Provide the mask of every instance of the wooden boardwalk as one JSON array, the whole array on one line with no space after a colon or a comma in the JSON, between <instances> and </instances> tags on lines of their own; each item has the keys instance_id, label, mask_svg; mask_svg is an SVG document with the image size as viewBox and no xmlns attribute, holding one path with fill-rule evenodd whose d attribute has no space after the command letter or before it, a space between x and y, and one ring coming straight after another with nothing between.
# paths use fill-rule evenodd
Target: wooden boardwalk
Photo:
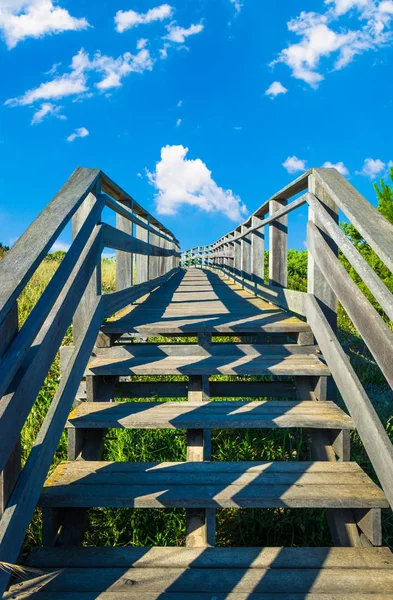
<instances>
[{"instance_id":1,"label":"wooden boardwalk","mask_svg":"<svg viewBox=\"0 0 393 600\"><path fill-rule=\"evenodd\" d=\"M54 201L60 214L48 230L46 216L27 233L29 241L45 234L43 242L27 255L22 242L0 265L9 269L0 310L0 387L3 395L0 414L2 518L0 524L0 561L15 564L35 506L42 510L42 545L29 552L22 575L10 581L9 572L0 570L3 597L9 600L96 600L390 600L393 596L393 556L382 540L381 513L393 503L393 450L388 436L337 338L336 315L338 297L361 332L388 382L392 377L393 335L355 286L336 258L334 243L350 256L352 252L332 216L340 207L390 267L388 234L393 233L372 208L380 230L377 236L365 202L334 169L312 170L264 204L248 221L210 247L187 250L179 266L179 245L174 235L101 172L79 169ZM216 509L323 509L331 531L332 548L232 548L215 546ZM185 544L181 547L83 547L90 509L97 507L151 509L185 508ZM309 460L267 461L212 461L212 431L222 429L265 429L302 430L308 437ZM102 460L106 434L111 429L177 429L183 431L187 445L187 460L176 462L112 462ZM15 318L15 299L51 244L59 226L73 215L74 243L26 325L18 333ZM61 382L23 470L20 463L19 433L73 316L73 345L61 348ZM308 293L287 290L287 213L306 203L310 205ZM99 262L103 246L117 250L117 291L101 295ZM376 484L350 456L350 432L357 429L380 482ZM371 270L356 257L353 261L389 317L393 302ZM47 474L64 427L68 435L68 458ZM270 226L269 285L263 272L264 228ZM101 223L100 214L104 204L117 213L117 228ZM12 265L24 263L24 272L11 273ZM308 188L309 192L288 204L286 200ZM330 238L316 225L318 213ZM338 388L346 409L336 404Z\"/></svg>"}]
</instances>

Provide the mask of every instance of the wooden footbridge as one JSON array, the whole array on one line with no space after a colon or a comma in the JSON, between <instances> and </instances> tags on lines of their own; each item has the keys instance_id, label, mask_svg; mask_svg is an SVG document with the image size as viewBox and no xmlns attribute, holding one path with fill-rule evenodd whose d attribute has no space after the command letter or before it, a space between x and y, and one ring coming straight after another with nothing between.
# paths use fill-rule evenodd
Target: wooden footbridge
<instances>
[{"instance_id":1,"label":"wooden footbridge","mask_svg":"<svg viewBox=\"0 0 393 600\"><path fill-rule=\"evenodd\" d=\"M334 169L313 169L268 200L244 223L212 245L182 253L174 235L99 170L77 169L62 189L0 263L0 465L1 477L0 568L1 592L6 599L111 600L388 600L393 598L393 554L382 542L381 511L393 506L393 447L337 336L337 300L342 304L374 357L388 383L393 386L393 333L386 323L393 320L393 297L337 225L340 210L393 272L393 227ZM325 508L333 542L329 548L215 547L215 515L217 508ZM84 547L85 524L91 507L185 508L185 547ZM307 430L309 438L309 461L265 462L211 461L211 433L213 429L278 428ZM186 462L106 462L101 459L107 429L185 429L188 456ZM19 295L65 226L72 220L73 243L24 325L18 331L17 304ZM288 212L308 205L308 293L287 289L287 248ZM61 380L23 469L20 456L20 434L59 348L61 352ZM114 293L101 294L100 256L104 248L116 249L117 287ZM350 457L350 432L356 428L375 471L378 485ZM383 321L337 259L339 249L352 265L387 315ZM21 553L24 538L37 505L42 514L42 543L26 556ZM68 460L49 471L64 427L68 432ZM264 274L264 240L269 229L269 274ZM73 319L73 346L59 347ZM116 228L102 221L108 212L116 212Z\"/></svg>"}]
</instances>

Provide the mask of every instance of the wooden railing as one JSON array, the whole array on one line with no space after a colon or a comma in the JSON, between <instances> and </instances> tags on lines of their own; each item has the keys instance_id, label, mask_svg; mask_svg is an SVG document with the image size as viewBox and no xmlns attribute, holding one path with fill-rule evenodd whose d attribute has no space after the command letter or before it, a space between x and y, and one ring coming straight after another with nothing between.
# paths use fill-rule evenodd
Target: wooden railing
<instances>
[{"instance_id":1,"label":"wooden railing","mask_svg":"<svg viewBox=\"0 0 393 600\"><path fill-rule=\"evenodd\" d=\"M341 303L370 351L389 384L393 388L393 332L354 282L338 259L339 248L381 306L389 321L393 322L393 295L346 236L337 223L340 209L388 268L393 272L393 226L343 177L334 169L311 169L266 202L245 222L210 246L188 250L182 254L182 263L209 267L220 270L238 284L271 302L305 317L308 322L361 438L365 448L390 504L393 509L393 448L386 431L337 337L337 304ZM308 250L308 293L291 290L287 287L288 215L291 211L308 204L307 242ZM265 283L264 262L265 226L269 226L269 283Z\"/></svg>"},{"instance_id":2,"label":"wooden railing","mask_svg":"<svg viewBox=\"0 0 393 600\"><path fill-rule=\"evenodd\" d=\"M34 511L87 363L97 338L103 319L115 313L158 286L178 270L180 253L178 242L173 234L99 170L78 168L60 191L17 242L0 263L0 517L0 563L16 563L24 537ZM31 451L22 469L21 463L20 434L71 322L73 326L74 349ZM72 244L48 285L22 327L18 329L18 297L64 228L72 220ZM116 249L116 292L101 294L101 254L104 248ZM116 227L103 223L100 218L105 205L116 212ZM9 576L0 568L0 589L4 590Z\"/></svg>"}]
</instances>

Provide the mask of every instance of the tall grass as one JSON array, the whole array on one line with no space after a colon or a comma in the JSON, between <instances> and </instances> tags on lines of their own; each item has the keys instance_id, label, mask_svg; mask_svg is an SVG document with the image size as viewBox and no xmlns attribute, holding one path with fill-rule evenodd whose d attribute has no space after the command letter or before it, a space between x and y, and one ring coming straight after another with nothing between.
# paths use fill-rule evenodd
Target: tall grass
<instances>
[{"instance_id":1,"label":"tall grass","mask_svg":"<svg viewBox=\"0 0 393 600\"><path fill-rule=\"evenodd\" d=\"M217 510L217 543L223 545L292 545L313 546L330 545L331 541L324 516L324 511L292 509L248 510ZM90 513L85 543L89 545L177 545L185 543L185 510L93 509ZM213 460L306 460L310 458L307 433L300 430L220 430L212 433ZM173 461L186 460L186 440L184 431L164 430L109 430L107 434L104 449L104 459L116 461ZM392 393L380 371L344 310L339 308L339 333L341 340L349 345L351 361L385 425L389 435L393 440ZM59 358L56 357L22 432L22 457L25 461L57 388L59 377ZM60 264L61 256L54 256L43 261L19 298L19 321L22 325ZM289 288L307 290L307 252L289 251ZM105 258L102 262L102 285L104 294L113 291L116 283L116 262ZM352 457L375 479L374 473L357 433L352 432ZM41 517L38 509L25 539L25 551L41 542ZM384 540L386 544L393 544L393 520L388 511L384 516ZM51 469L66 458L67 439L63 432ZM71 326L63 342L68 345L72 340Z\"/></svg>"}]
</instances>

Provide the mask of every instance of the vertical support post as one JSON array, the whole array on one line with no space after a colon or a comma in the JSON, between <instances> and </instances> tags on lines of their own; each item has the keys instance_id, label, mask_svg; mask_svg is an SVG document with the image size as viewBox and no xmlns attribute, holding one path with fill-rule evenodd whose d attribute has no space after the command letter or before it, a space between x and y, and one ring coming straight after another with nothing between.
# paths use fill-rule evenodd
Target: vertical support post
<instances>
[{"instance_id":1,"label":"vertical support post","mask_svg":"<svg viewBox=\"0 0 393 600\"><path fill-rule=\"evenodd\" d=\"M310 252L308 254L308 293L313 294L318 301L333 331L337 332L337 298L334 292L330 287ZM321 184L319 184L312 172L308 179L308 183L309 191L315 195L320 201L333 219L338 223L338 207ZM309 221L317 225L322 231L326 232L322 226L316 221L314 213L309 205ZM327 241L334 254L338 257L338 247L332 239L328 237Z\"/></svg>"},{"instance_id":2,"label":"vertical support post","mask_svg":"<svg viewBox=\"0 0 393 600\"><path fill-rule=\"evenodd\" d=\"M145 255L135 254L135 259L136 281L137 284L142 283L148 281L149 275L148 271L149 261L149 256ZM137 239L142 241L148 243L149 234L148 230L138 224L136 227L136 235ZM142 221L148 223L147 219L143 218L144 217L138 215L138 218Z\"/></svg>"},{"instance_id":3,"label":"vertical support post","mask_svg":"<svg viewBox=\"0 0 393 600\"><path fill-rule=\"evenodd\" d=\"M81 334L90 317L90 312L92 303L101 292L101 256L98 256L97 265L86 287L85 291L75 312L73 320L73 339L74 345L77 345ZM94 190L88 195L72 218L72 237L75 238L82 227L91 209L94 205L100 192L100 182L98 181Z\"/></svg>"},{"instance_id":4,"label":"vertical support post","mask_svg":"<svg viewBox=\"0 0 393 600\"><path fill-rule=\"evenodd\" d=\"M20 473L21 467L21 447L19 439L9 457L6 465L4 471L0 473L0 518L2 516ZM18 307L16 302L0 325L0 359L5 353L11 343L17 334L18 330Z\"/></svg>"},{"instance_id":5,"label":"vertical support post","mask_svg":"<svg viewBox=\"0 0 393 600\"><path fill-rule=\"evenodd\" d=\"M242 279L243 283L251 281L251 276L252 270L251 266L252 258L252 234L245 236L242 240ZM242 226L242 232L248 229L246 226Z\"/></svg>"},{"instance_id":6,"label":"vertical support post","mask_svg":"<svg viewBox=\"0 0 393 600\"><path fill-rule=\"evenodd\" d=\"M251 264L252 280L256 289L260 285L264 285L264 228L256 230L252 234L252 247ZM262 222L262 219L253 215L251 224L252 228Z\"/></svg>"},{"instance_id":7,"label":"vertical support post","mask_svg":"<svg viewBox=\"0 0 393 600\"><path fill-rule=\"evenodd\" d=\"M234 280L241 284L241 260L242 244L241 240L236 240L234 243ZM236 237L236 235L241 231L241 228L240 228L234 232Z\"/></svg>"},{"instance_id":8,"label":"vertical support post","mask_svg":"<svg viewBox=\"0 0 393 600\"><path fill-rule=\"evenodd\" d=\"M269 277L270 285L281 287L287 287L287 266L288 244L288 216L286 215L269 224ZM269 214L273 214L282 208L287 204L287 200L273 200L269 202Z\"/></svg>"},{"instance_id":9,"label":"vertical support post","mask_svg":"<svg viewBox=\"0 0 393 600\"><path fill-rule=\"evenodd\" d=\"M159 273L160 258L162 257L156 256L149 256L149 280L157 278ZM159 241L161 238L154 233L149 232L149 243L152 245L159 246Z\"/></svg>"},{"instance_id":10,"label":"vertical support post","mask_svg":"<svg viewBox=\"0 0 393 600\"><path fill-rule=\"evenodd\" d=\"M205 547L214 546L215 542L215 509L198 509L186 509L186 545L189 547ZM211 460L211 430L187 430L187 460L200 462ZM196 403L202 403L210 400L209 380L207 376L198 375L189 377L189 384L188 401ZM211 342L211 334L200 334L198 337L198 344L207 349L209 349Z\"/></svg>"},{"instance_id":11,"label":"vertical support post","mask_svg":"<svg viewBox=\"0 0 393 600\"><path fill-rule=\"evenodd\" d=\"M133 282L133 255L128 252L117 250L116 253L116 290L122 290L132 286ZM116 213L116 228L121 231L129 235L133 235L133 223L128 219ZM131 210L133 210L133 202L130 200L122 200L121 203Z\"/></svg>"}]
</instances>

